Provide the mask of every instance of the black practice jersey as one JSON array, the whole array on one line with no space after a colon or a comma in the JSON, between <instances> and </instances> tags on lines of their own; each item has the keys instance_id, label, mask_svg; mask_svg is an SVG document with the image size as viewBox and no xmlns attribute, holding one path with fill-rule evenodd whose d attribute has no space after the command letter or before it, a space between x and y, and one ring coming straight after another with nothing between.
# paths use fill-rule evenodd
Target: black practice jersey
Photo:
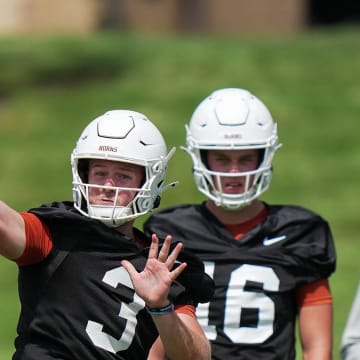
<instances>
[{"instance_id":1,"label":"black practice jersey","mask_svg":"<svg viewBox=\"0 0 360 360\"><path fill-rule=\"evenodd\" d=\"M139 272L144 268L147 258L148 249L140 247L133 240L95 220L83 216L77 213L70 202L64 202L29 210L40 218L49 228L53 241L53 248L48 257L40 263L19 267L19 291L21 303L21 313L18 325L18 336L15 342L16 350L13 360L40 360L60 359L64 360L115 359L146 359L149 350L158 334L151 317L146 311L144 302L134 291L129 275L119 262L124 259L130 260ZM173 283L169 296L175 304L194 304L198 301L208 301L211 294L211 279L204 273L202 261L191 263L190 269L194 272L194 285L190 276L185 272L183 279ZM206 286L199 296L190 292L200 284Z\"/></svg>"},{"instance_id":2,"label":"black practice jersey","mask_svg":"<svg viewBox=\"0 0 360 360\"><path fill-rule=\"evenodd\" d=\"M215 281L215 294L210 303L200 305L197 309L197 315L212 345L213 359L222 360L260 360L286 360L295 359L295 323L297 314L296 289L299 285L328 277L335 269L335 251L332 237L328 224L318 215L300 207L290 206L268 206L268 217L239 240L235 240L226 228L202 205L179 206L156 213L149 218L144 227L147 234L156 233L162 237L170 233L176 241L182 241L186 249L198 255L204 263L206 271Z\"/></svg>"}]
</instances>

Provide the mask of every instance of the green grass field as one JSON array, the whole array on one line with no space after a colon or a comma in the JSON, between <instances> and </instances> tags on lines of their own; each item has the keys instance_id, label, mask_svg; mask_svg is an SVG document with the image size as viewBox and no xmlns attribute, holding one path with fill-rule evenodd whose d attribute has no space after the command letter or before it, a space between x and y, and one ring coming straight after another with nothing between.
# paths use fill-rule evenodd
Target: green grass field
<instances>
[{"instance_id":1,"label":"green grass field","mask_svg":"<svg viewBox=\"0 0 360 360\"><path fill-rule=\"evenodd\" d=\"M279 135L283 146L276 156L272 186L262 199L275 203L300 204L320 213L331 224L338 254L337 271L331 279L335 308L334 333L334 360L339 359L338 352L341 335L359 278L359 220L360 147L358 139L360 132L360 28L336 28L328 30L316 30L293 37L280 38L147 36L128 33L116 34L107 33L84 37L0 38L0 178L1 198L18 211L54 200L71 199L71 183L70 154L77 138L85 125L93 118L109 109L130 108L147 114L162 130L169 145L178 149L169 167L168 181L180 180L180 185L164 194L161 208L176 203L197 202L203 199L193 184L190 159L179 148L184 142L184 127L197 103L214 89L222 87L243 87L250 90L267 104L279 126ZM16 285L17 270L15 265L0 258L0 359L11 359L19 307ZM136 225L141 226L143 219L139 219Z\"/></svg>"}]
</instances>

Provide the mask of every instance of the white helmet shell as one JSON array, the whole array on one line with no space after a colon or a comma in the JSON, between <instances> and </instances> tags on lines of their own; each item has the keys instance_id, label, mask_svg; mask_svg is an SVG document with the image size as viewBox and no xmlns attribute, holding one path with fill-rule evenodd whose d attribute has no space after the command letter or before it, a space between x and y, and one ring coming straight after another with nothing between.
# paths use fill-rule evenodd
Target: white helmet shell
<instances>
[{"instance_id":1,"label":"white helmet shell","mask_svg":"<svg viewBox=\"0 0 360 360\"><path fill-rule=\"evenodd\" d=\"M275 151L280 147L278 143L277 128L267 107L256 97L246 90L237 88L226 88L215 91L201 102L192 114L189 125L186 125L186 150L191 156L193 163L193 171L195 182L199 190L219 206L230 209L236 209L246 206L261 194L268 189L271 180L272 170L272 161ZM242 176L247 178L246 182L247 186L244 192L240 194L227 194L214 186L214 180L218 183L221 176L229 176L230 173L213 172L203 163L201 152L209 149L214 150L264 149L263 160L256 170L251 172L233 173L230 176ZM250 181L250 177L254 177L254 181Z\"/></svg>"},{"instance_id":2,"label":"white helmet shell","mask_svg":"<svg viewBox=\"0 0 360 360\"><path fill-rule=\"evenodd\" d=\"M166 173L167 163L175 149L168 154L164 138L154 124L143 114L129 110L111 110L91 121L81 134L71 156L71 162L73 178L73 196L75 208L84 215L99 220L112 227L116 227L139 216L148 212L158 205ZM145 170L145 180L141 188L133 190L138 190L137 194L133 201L126 206L116 206L116 198L112 206L101 206L89 204L88 190L91 185L87 183L86 169L82 168L85 161L90 159L100 159L130 163L143 166ZM122 188L115 187L116 197Z\"/></svg>"}]
</instances>

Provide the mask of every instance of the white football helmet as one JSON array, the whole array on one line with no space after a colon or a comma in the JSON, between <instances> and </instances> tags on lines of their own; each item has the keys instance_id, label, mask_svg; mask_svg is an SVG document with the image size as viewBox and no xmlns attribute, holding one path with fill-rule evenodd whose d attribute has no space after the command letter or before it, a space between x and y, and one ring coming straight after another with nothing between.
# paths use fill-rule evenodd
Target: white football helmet
<instances>
[{"instance_id":1,"label":"white football helmet","mask_svg":"<svg viewBox=\"0 0 360 360\"><path fill-rule=\"evenodd\" d=\"M166 144L162 135L152 122L143 114L128 110L111 110L93 120L83 131L71 155L71 161L73 180L73 193L74 207L84 215L101 221L111 227L116 227L141 215L146 213L159 205L160 193L164 190L163 185L166 173L168 161L176 149L174 148L167 154ZM135 198L126 206L116 206L118 194L123 190L130 190L126 188L106 186L94 186L97 187L114 189L115 197L113 205L109 206L89 204L89 188L94 185L89 184L87 179L88 169L88 159L103 159L129 163L144 166L145 178L141 188L131 189L137 191Z\"/></svg>"},{"instance_id":2,"label":"white football helmet","mask_svg":"<svg viewBox=\"0 0 360 360\"><path fill-rule=\"evenodd\" d=\"M201 102L192 114L189 125L185 125L186 129L186 145L185 149L190 155L193 162L193 176L199 191L214 201L216 205L232 210L241 208L246 206L268 189L271 180L272 170L272 159L277 149L281 146L278 142L277 128L267 107L257 98L246 90L237 88L226 88L215 91ZM257 169L251 172L229 173L223 173L212 171L206 166L206 150L217 150L252 149L263 149L263 156ZM245 189L243 193L237 194L226 194L219 188L221 176L245 177ZM218 188L214 184L219 184Z\"/></svg>"}]
</instances>

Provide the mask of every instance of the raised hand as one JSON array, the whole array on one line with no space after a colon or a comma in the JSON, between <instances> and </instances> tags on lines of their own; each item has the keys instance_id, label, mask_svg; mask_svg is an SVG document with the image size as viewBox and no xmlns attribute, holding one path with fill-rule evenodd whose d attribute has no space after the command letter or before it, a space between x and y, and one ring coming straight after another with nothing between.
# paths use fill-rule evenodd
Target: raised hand
<instances>
[{"instance_id":1,"label":"raised hand","mask_svg":"<svg viewBox=\"0 0 360 360\"><path fill-rule=\"evenodd\" d=\"M159 241L157 235L153 234L147 262L145 268L139 273L128 260L124 260L120 263L128 272L134 287L136 293L145 301L146 305L152 308L160 308L169 304L168 293L172 283L182 272L186 268L186 263L182 263L173 270L172 269L177 258L183 246L183 243L178 243L171 253L169 255L170 246L172 237L168 234L159 252Z\"/></svg>"}]
</instances>

